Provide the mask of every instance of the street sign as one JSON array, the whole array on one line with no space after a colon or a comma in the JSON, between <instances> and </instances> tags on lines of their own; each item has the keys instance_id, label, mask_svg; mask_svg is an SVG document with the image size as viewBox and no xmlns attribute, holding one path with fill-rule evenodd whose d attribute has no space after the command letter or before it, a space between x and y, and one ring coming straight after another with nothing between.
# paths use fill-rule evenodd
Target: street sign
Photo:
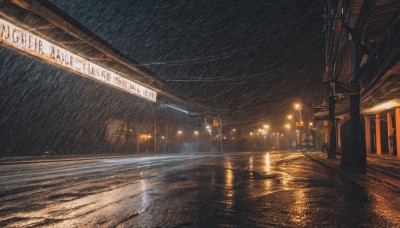
<instances>
[{"instance_id":1,"label":"street sign","mask_svg":"<svg viewBox=\"0 0 400 228\"><path fill-rule=\"evenodd\" d=\"M298 122L296 122L296 126L298 126L302 127L304 125L302 121Z\"/></svg>"}]
</instances>

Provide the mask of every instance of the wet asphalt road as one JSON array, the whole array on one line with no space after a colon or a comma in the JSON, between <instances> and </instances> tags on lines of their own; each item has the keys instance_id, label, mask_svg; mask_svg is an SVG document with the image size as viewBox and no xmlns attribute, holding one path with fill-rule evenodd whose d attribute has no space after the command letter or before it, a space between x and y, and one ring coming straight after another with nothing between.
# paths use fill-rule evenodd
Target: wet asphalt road
<instances>
[{"instance_id":1,"label":"wet asphalt road","mask_svg":"<svg viewBox=\"0 0 400 228\"><path fill-rule=\"evenodd\" d=\"M208 227L219 226L261 227L275 226L284 227L400 227L400 189L393 185L384 184L378 179L370 178L366 175L354 173L344 174L321 164L298 152L256 152L250 153L156 156L132 158L122 158L4 165L0 165L0 227L23 227L40 226L63 227L151 227L192 226Z\"/></svg>"}]
</instances>

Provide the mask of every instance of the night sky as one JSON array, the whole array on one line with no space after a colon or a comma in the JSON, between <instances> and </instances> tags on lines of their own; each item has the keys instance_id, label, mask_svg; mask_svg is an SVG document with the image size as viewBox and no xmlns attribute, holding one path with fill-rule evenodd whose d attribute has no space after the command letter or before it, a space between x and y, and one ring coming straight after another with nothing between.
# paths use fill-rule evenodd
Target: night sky
<instances>
[{"instance_id":1,"label":"night sky","mask_svg":"<svg viewBox=\"0 0 400 228\"><path fill-rule=\"evenodd\" d=\"M168 84L194 101L209 107L208 115L222 115L226 127L247 126L264 121L281 128L287 114L293 113L293 102L302 102L305 108L303 120L308 121L311 117L310 108L314 98L319 98L321 93L320 85L324 67L323 1L278 0L266 1L198 0L194 1L156 0L133 1L123 0L114 1L104 0L51 0L52 3L125 54L154 72L154 76ZM104 124L109 119L123 119L151 124L154 118L155 104L147 101L13 51L0 46L0 156L41 154L46 150L54 150L58 153L74 153L111 152L104 139ZM202 116L186 117L181 113L159 109L158 118L170 119L170 124L176 126L188 124L184 118L198 118L197 128L202 122ZM208 111L192 109L193 113ZM224 112L215 112L215 107Z\"/></svg>"},{"instance_id":2,"label":"night sky","mask_svg":"<svg viewBox=\"0 0 400 228\"><path fill-rule=\"evenodd\" d=\"M223 108L230 122L241 121L255 122L265 120L279 120L283 113L291 112L293 101L300 101L306 106L310 106L314 98L318 98L321 91L320 84L323 72L324 60L323 1L274 0L270 1L194 0L169 1L155 0L135 1L123 0L115 1L103 0L71 1L51 0L58 7L127 55L153 71L158 79L162 80L194 100L213 108Z\"/></svg>"}]
</instances>

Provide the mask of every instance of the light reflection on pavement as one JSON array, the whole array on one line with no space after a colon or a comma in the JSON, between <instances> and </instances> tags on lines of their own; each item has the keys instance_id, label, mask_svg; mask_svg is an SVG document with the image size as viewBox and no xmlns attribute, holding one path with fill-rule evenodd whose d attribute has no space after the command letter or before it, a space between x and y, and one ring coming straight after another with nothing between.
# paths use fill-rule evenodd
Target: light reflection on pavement
<instances>
[{"instance_id":1,"label":"light reflection on pavement","mask_svg":"<svg viewBox=\"0 0 400 228\"><path fill-rule=\"evenodd\" d=\"M0 165L0 227L44 226L59 227L109 227L204 226L294 226L308 227L313 226L344 226L348 227L371 226L400 226L399 189L395 186L384 186L375 178L359 174L343 174L320 164L297 152L247 152L247 153L156 156L133 158L101 159L86 161L74 161L28 164Z\"/></svg>"}]
</instances>

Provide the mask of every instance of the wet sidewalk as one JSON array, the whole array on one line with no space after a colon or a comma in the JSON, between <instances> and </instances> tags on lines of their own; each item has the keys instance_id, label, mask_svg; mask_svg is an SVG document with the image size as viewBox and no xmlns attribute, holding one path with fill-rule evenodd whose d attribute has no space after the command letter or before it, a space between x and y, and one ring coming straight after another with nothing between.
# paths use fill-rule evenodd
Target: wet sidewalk
<instances>
[{"instance_id":1,"label":"wet sidewalk","mask_svg":"<svg viewBox=\"0 0 400 228\"><path fill-rule=\"evenodd\" d=\"M383 182L400 188L400 159L395 156L391 155L367 155L367 166L365 172L365 174L369 177L379 180ZM320 152L305 152L304 155L305 155L313 160L338 171L344 174L347 172L360 172L360 170L348 170L350 169L343 170L340 165L340 161L341 157L339 156L335 159L328 159L326 153Z\"/></svg>"}]
</instances>

